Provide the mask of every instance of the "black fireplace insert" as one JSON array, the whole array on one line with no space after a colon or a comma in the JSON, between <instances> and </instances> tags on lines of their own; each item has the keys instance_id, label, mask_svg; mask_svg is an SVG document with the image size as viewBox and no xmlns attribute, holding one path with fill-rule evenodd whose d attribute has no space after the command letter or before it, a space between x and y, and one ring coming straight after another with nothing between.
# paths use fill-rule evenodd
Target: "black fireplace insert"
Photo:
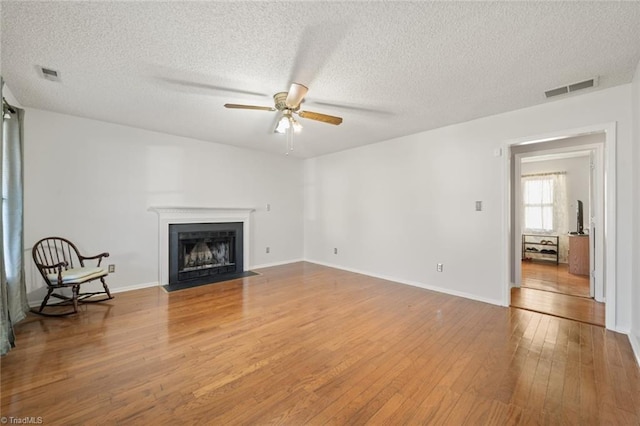
<instances>
[{"instance_id":1,"label":"black fireplace insert","mask_svg":"<svg viewBox=\"0 0 640 426\"><path fill-rule=\"evenodd\" d=\"M169 285L188 283L195 284L219 281L227 275L231 276L243 272L243 222L232 222L230 223L203 223L169 224Z\"/></svg>"}]
</instances>

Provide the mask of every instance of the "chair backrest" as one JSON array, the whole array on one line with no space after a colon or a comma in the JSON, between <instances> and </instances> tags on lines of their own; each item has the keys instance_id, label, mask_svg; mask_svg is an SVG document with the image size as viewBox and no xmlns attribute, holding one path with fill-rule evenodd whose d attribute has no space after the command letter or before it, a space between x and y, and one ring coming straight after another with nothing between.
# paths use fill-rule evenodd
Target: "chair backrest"
<instances>
[{"instance_id":1,"label":"chair backrest","mask_svg":"<svg viewBox=\"0 0 640 426\"><path fill-rule=\"evenodd\" d=\"M32 251L33 259L38 269L48 283L47 274L57 273L59 269L54 266L65 262L64 270L84 266L83 262L80 256L77 248L73 243L66 239L61 237L47 237L37 242L33 247Z\"/></svg>"}]
</instances>

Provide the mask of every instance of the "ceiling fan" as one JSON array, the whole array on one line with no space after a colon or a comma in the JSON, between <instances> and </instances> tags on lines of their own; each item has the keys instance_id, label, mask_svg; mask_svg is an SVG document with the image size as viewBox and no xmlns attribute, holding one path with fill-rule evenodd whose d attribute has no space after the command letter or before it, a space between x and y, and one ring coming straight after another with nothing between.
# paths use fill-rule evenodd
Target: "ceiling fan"
<instances>
[{"instance_id":1,"label":"ceiling fan","mask_svg":"<svg viewBox=\"0 0 640 426\"><path fill-rule=\"evenodd\" d=\"M341 117L333 116L310 111L300 111L300 106L308 90L307 86L297 83L292 83L288 92L281 92L277 93L273 96L275 104L274 107L236 104L225 104L225 108L272 111L281 111L282 115L273 131L277 133L286 133L289 137L288 146L289 150L293 150L292 139L293 132L299 132L302 127L295 119L293 115L297 115L302 118L309 119L335 125L341 124L343 120Z\"/></svg>"}]
</instances>

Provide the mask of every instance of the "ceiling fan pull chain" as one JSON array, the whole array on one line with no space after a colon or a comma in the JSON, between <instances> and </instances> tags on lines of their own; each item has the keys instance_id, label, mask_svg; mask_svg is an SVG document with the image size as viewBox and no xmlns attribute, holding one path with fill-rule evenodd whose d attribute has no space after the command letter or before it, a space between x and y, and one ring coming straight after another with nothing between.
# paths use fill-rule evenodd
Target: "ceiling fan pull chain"
<instances>
[{"instance_id":1,"label":"ceiling fan pull chain","mask_svg":"<svg viewBox=\"0 0 640 426\"><path fill-rule=\"evenodd\" d=\"M290 124L286 131L287 150L286 153L288 156L289 152L293 152L293 142L294 130L292 125Z\"/></svg>"}]
</instances>

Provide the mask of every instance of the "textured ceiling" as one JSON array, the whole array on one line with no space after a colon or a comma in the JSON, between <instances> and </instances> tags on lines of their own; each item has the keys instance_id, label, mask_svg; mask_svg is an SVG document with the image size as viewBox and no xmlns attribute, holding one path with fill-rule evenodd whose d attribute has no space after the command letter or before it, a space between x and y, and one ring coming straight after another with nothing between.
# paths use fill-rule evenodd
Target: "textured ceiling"
<instances>
[{"instance_id":1,"label":"textured ceiling","mask_svg":"<svg viewBox=\"0 0 640 426\"><path fill-rule=\"evenodd\" d=\"M210 141L279 153L285 150L284 137L272 133L276 112L224 109L225 102L272 106L272 94L287 90L292 81L309 86L303 109L344 117L343 125L336 126L300 119L305 129L296 136L296 156L311 157L546 102L543 91L599 75L597 90L630 82L640 58L640 2L207 2L1 2L1 71L9 88L22 105ZM59 71L61 82L47 81L37 72L40 65Z\"/></svg>"}]
</instances>

